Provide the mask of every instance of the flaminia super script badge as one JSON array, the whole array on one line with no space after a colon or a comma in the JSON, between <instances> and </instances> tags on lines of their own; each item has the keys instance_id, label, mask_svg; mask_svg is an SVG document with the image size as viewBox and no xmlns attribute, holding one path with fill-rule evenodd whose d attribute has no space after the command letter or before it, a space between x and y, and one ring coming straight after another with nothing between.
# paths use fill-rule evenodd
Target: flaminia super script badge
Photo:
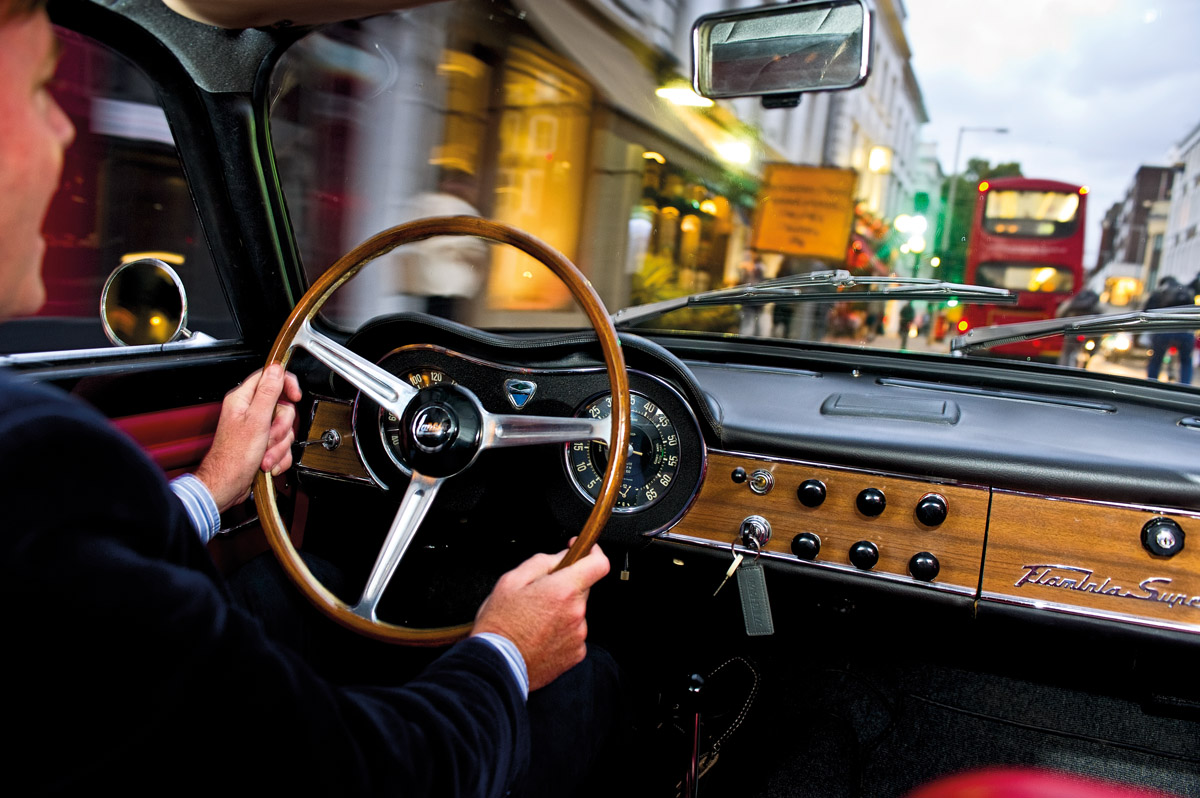
<instances>
[{"instance_id":1,"label":"flaminia super script badge","mask_svg":"<svg viewBox=\"0 0 1200 798\"><path fill-rule=\"evenodd\" d=\"M1110 596L1115 598L1162 603L1172 609L1181 607L1192 610L1200 610L1200 595L1195 595L1188 591L1178 591L1171 578L1153 577L1141 580L1136 586L1126 586L1108 577L1102 579L1090 568L1059 564L1027 564L1022 566L1024 571L1014 583L1015 588L1030 585L1091 594Z\"/></svg>"}]
</instances>

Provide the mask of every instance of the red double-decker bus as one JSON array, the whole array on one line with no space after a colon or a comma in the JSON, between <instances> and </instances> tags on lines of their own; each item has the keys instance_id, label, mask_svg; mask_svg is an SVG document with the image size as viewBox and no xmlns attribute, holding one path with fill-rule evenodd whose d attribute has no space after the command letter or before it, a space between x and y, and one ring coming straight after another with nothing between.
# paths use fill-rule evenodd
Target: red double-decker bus
<instances>
[{"instance_id":1,"label":"red double-decker bus","mask_svg":"<svg viewBox=\"0 0 1200 798\"><path fill-rule=\"evenodd\" d=\"M959 333L975 327L1019 322L1053 317L1058 306L1082 289L1087 187L1057 181L1019 177L1006 177L980 182L972 221L964 279L965 283L1009 289L1019 297L1016 305L967 305L959 325ZM1043 359L1057 358L1062 348L1061 336L994 347L995 354Z\"/></svg>"}]
</instances>

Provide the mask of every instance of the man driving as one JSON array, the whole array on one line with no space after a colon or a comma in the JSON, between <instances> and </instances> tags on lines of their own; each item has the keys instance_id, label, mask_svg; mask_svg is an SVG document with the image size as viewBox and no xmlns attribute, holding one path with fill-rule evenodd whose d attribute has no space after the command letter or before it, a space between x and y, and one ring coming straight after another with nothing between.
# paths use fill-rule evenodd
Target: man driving
<instances>
[{"instance_id":1,"label":"man driving","mask_svg":"<svg viewBox=\"0 0 1200 798\"><path fill-rule=\"evenodd\" d=\"M560 793L564 785L527 783L531 749L538 746L525 701L585 658L587 592L609 569L598 548L568 568L551 574L558 557L538 554L501 578L477 615L471 638L453 646L408 684L347 686L328 682L292 650L266 637L258 621L238 606L203 545L223 511L245 499L257 471L278 474L291 465L292 425L300 390L295 378L276 365L252 376L225 397L212 449L195 473L169 486L156 466L98 412L60 391L0 371L0 583L8 609L7 659L11 676L3 711L14 738L5 752L13 792L77 792L108 786L132 792L211 793L217 790L290 789L312 794L502 795L511 789ZM75 130L48 90L58 49L42 0L0 0L0 321L37 312L45 298L40 266L46 247L40 230Z\"/></svg>"}]
</instances>

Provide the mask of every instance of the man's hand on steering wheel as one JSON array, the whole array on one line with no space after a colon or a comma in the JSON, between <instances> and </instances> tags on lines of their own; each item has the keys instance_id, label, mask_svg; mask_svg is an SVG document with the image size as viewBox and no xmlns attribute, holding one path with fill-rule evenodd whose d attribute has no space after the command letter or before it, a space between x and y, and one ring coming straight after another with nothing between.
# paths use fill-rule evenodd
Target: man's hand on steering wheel
<instances>
[{"instance_id":1,"label":"man's hand on steering wheel","mask_svg":"<svg viewBox=\"0 0 1200 798\"><path fill-rule=\"evenodd\" d=\"M472 634L495 633L504 636L515 644L526 662L530 691L544 686L581 661L586 653L587 626L585 612L589 589L609 572L609 561L596 544L586 556L567 567L552 571L566 553L535 555L501 577L477 614Z\"/></svg>"},{"instance_id":2,"label":"man's hand on steering wheel","mask_svg":"<svg viewBox=\"0 0 1200 798\"><path fill-rule=\"evenodd\" d=\"M304 396L295 376L285 372L282 366L273 365L255 372L224 397L212 446L194 474L209 490L219 510L223 511L245 500L249 495L252 483L259 470L276 475L290 467L295 413L294 404Z\"/></svg>"}]
</instances>

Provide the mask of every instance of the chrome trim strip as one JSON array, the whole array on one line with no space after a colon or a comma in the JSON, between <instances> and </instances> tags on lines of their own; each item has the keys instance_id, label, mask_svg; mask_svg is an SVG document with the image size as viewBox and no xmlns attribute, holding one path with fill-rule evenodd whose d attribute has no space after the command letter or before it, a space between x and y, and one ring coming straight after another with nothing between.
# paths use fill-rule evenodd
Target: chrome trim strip
<instances>
[{"instance_id":1,"label":"chrome trim strip","mask_svg":"<svg viewBox=\"0 0 1200 798\"><path fill-rule=\"evenodd\" d=\"M7 355L0 355L0 366L4 366L41 363L45 361L63 361L64 366L68 361L89 360L114 360L137 355L164 354L221 348L240 344L240 340L230 339L215 339L197 331L189 338L162 344L152 344L132 346L119 346L39 352L18 353ZM46 362L45 365L59 365L55 362Z\"/></svg>"},{"instance_id":2,"label":"chrome trim strip","mask_svg":"<svg viewBox=\"0 0 1200 798\"><path fill-rule=\"evenodd\" d=\"M1050 501L1132 510L1141 512L1182 517L1192 520L1200 521L1200 512L1172 507L1107 501L1058 496L1007 489L995 488L992 493L1025 497Z\"/></svg>"},{"instance_id":3,"label":"chrome trim strip","mask_svg":"<svg viewBox=\"0 0 1200 798\"><path fill-rule=\"evenodd\" d=\"M973 483L960 482L956 480L923 476L878 470L836 465L807 460L728 450L712 449L712 454L725 455L759 461L805 466L852 474L893 478L931 485L943 485L992 491L989 486Z\"/></svg>"},{"instance_id":4,"label":"chrome trim strip","mask_svg":"<svg viewBox=\"0 0 1200 798\"><path fill-rule=\"evenodd\" d=\"M762 551L760 556L773 560L809 567L885 580L899 584L918 586L950 594L971 598L977 594L974 588L942 583L921 581L909 576L904 576L883 571L864 571L853 566L824 561L807 561L793 555L770 551ZM680 542L723 551L730 551L731 543L722 543L702 538L668 532L657 535L657 540ZM757 552L752 548L733 544L732 549L753 557Z\"/></svg>"},{"instance_id":5,"label":"chrome trim strip","mask_svg":"<svg viewBox=\"0 0 1200 798\"><path fill-rule=\"evenodd\" d=\"M1105 610L1101 610L1056 602L1033 599L1023 599L1007 594L985 592L981 594L981 601L988 601L1007 605L1025 607L1038 610L1074 615L1108 621L1118 622L1182 632L1200 634L1200 624L1185 624L1137 615Z\"/></svg>"},{"instance_id":6,"label":"chrome trim strip","mask_svg":"<svg viewBox=\"0 0 1200 798\"><path fill-rule=\"evenodd\" d=\"M366 478L350 476L337 472L326 471L308 466L303 466L297 465L292 468L297 472L348 483L368 486L386 490L387 488L377 484ZM367 472L371 473L369 467Z\"/></svg>"}]
</instances>

